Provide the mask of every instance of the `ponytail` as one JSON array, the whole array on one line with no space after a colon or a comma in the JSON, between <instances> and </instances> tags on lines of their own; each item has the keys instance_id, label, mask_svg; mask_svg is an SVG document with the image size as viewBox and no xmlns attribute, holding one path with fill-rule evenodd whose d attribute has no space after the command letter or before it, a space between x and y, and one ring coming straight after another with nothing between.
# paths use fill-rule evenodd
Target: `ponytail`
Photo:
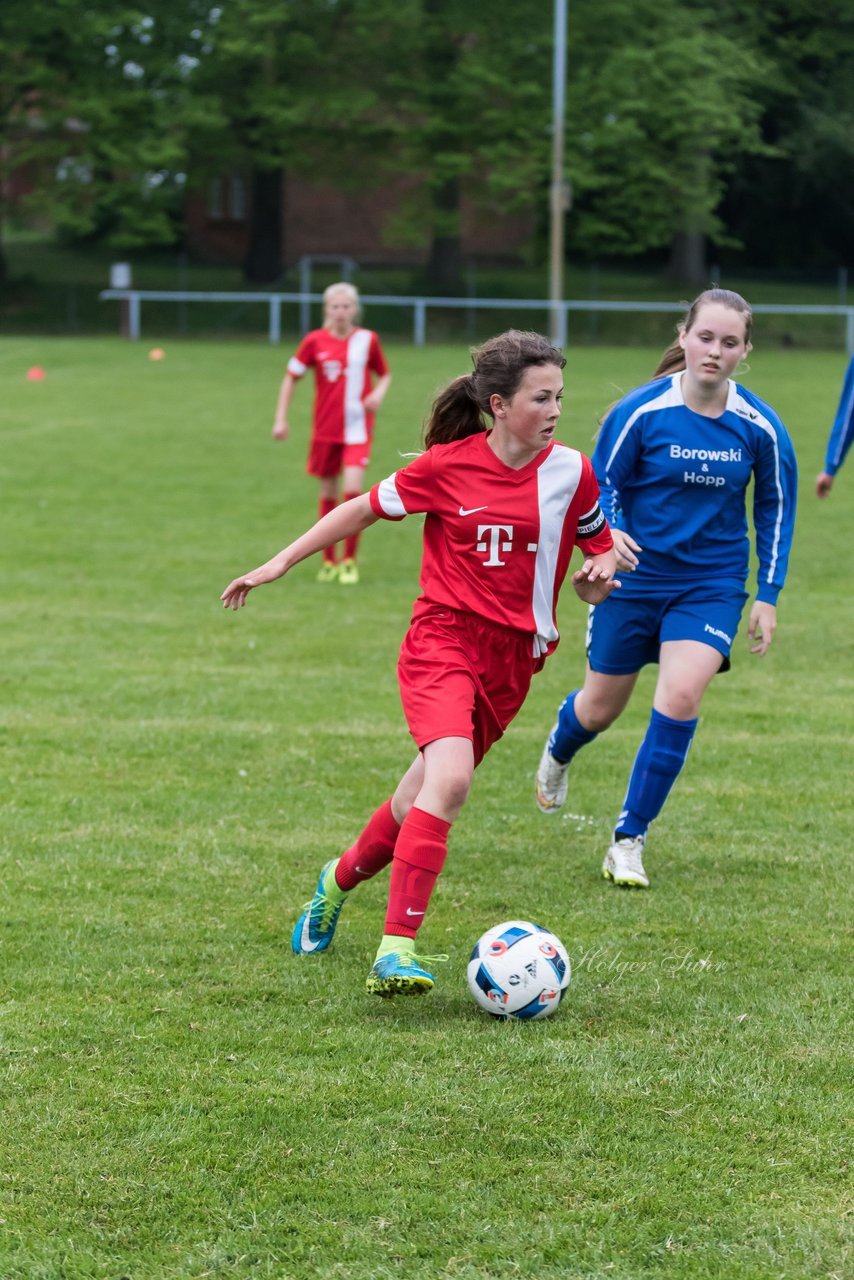
<instances>
[{"instance_id":1,"label":"ponytail","mask_svg":"<svg viewBox=\"0 0 854 1280\"><path fill-rule=\"evenodd\" d=\"M430 416L425 426L424 439L425 447L459 440L486 430L486 422L476 399L473 373L467 373L456 378L438 394L432 405Z\"/></svg>"},{"instance_id":2,"label":"ponytail","mask_svg":"<svg viewBox=\"0 0 854 1280\"><path fill-rule=\"evenodd\" d=\"M653 375L653 380L667 376L685 369L686 363L684 351L678 339L675 339L663 354Z\"/></svg>"}]
</instances>

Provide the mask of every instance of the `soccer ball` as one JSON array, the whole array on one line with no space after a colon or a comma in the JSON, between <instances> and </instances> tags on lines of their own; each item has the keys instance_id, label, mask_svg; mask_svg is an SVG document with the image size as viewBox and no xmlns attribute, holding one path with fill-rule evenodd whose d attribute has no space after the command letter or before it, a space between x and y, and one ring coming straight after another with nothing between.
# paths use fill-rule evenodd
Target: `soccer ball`
<instances>
[{"instance_id":1,"label":"soccer ball","mask_svg":"<svg viewBox=\"0 0 854 1280\"><path fill-rule=\"evenodd\" d=\"M504 1020L511 1018L527 1020L546 1017L555 1012L570 981L571 969L569 957L561 941L548 930L531 922L514 920L497 925L485 932L475 945L467 969L468 984L475 1002L494 1017Z\"/></svg>"}]
</instances>

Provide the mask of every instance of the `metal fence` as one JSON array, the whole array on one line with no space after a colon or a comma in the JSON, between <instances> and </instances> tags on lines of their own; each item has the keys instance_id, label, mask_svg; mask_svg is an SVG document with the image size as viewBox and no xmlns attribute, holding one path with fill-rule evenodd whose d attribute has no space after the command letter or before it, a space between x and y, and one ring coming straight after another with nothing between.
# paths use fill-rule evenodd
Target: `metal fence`
<instances>
[{"instance_id":1,"label":"metal fence","mask_svg":"<svg viewBox=\"0 0 854 1280\"><path fill-rule=\"evenodd\" d=\"M293 292L270 293L233 291L216 292L109 289L98 294L101 300L116 300L126 305L123 330L131 340L140 340L142 324L142 303L148 301L169 301L182 304L199 302L256 303L265 305L268 310L268 335L270 343L278 344L282 337L282 306L295 303L299 308L300 328L303 333L309 328L309 308L312 303L322 303L323 295L319 293ZM361 295L362 303L412 309L413 341L416 346L425 346L428 309L487 310L552 312L555 304L543 299L433 297L390 295ZM566 300L556 305L560 318L559 332L552 336L560 347L566 344L569 313L624 313L684 313L684 302L659 302ZM758 304L751 307L755 314L794 316L837 316L844 322L846 350L854 355L854 305Z\"/></svg>"}]
</instances>

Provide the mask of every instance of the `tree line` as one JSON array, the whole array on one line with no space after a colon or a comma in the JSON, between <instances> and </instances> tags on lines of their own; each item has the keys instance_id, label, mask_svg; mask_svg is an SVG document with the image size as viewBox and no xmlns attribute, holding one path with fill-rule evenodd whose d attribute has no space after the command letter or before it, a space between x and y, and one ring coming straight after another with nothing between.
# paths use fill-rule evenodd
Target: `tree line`
<instances>
[{"instance_id":1,"label":"tree line","mask_svg":"<svg viewBox=\"0 0 854 1280\"><path fill-rule=\"evenodd\" d=\"M461 279L460 214L462 193L485 211L528 209L536 213L540 252L545 252L551 133L552 5L542 0L232 0L150 0L140 9L94 0L5 0L0 10L0 193L24 172L33 186L28 207L72 237L103 238L119 249L180 243L184 192L228 171L247 175L251 232L244 270L248 281L269 282L280 273L288 248L281 243L283 174L304 174L362 192L407 174L412 193L387 230L394 243L428 252L431 281L448 290ZM849 0L768 0L762 7L702 0L571 0L569 22L565 172L572 194L566 229L567 252L575 259L661 257L679 279L703 278L708 251L742 253L756 266L819 267L848 262L854 221L854 9Z\"/></svg>"}]
</instances>

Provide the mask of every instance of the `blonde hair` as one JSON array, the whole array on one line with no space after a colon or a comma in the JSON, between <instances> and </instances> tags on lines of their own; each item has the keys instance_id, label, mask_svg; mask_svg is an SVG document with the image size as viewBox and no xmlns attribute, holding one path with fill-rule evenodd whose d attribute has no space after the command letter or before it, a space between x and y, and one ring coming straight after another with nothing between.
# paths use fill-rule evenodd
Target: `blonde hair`
<instances>
[{"instance_id":1,"label":"blonde hair","mask_svg":"<svg viewBox=\"0 0 854 1280\"><path fill-rule=\"evenodd\" d=\"M745 343L750 343L753 321L753 314L749 304L741 295L733 291L713 287L703 292L690 304L684 318L677 327L679 333L687 333L694 325L700 308L707 303L721 305L734 311L743 316L745 323ZM677 337L663 353L653 377L655 379L686 369L685 353Z\"/></svg>"},{"instance_id":2,"label":"blonde hair","mask_svg":"<svg viewBox=\"0 0 854 1280\"><path fill-rule=\"evenodd\" d=\"M437 443L448 443L487 430L492 416L490 397L495 393L509 400L516 391L529 367L551 365L562 368L567 364L562 352L541 335L527 331L509 330L472 350L473 371L456 378L441 391L434 402L424 430L424 440L426 449Z\"/></svg>"}]
</instances>

